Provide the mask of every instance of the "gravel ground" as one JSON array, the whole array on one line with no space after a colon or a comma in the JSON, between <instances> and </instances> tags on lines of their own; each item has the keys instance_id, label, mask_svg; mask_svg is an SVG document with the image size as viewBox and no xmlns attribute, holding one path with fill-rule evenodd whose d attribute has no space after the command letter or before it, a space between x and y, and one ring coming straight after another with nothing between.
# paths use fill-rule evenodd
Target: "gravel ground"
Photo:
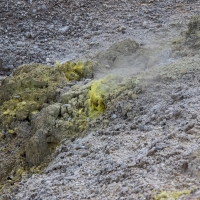
<instances>
[{"instance_id":1,"label":"gravel ground","mask_svg":"<svg viewBox=\"0 0 200 200\"><path fill-rule=\"evenodd\" d=\"M199 137L200 121L199 115L200 109L200 92L199 87L200 71L191 72L183 74L180 78L173 80L157 80L150 82L146 90L138 95L135 100L126 100L124 93L112 104L115 108L114 113L110 115L109 110L102 117L103 120L110 118L108 124L103 127L96 122L95 130L89 129L86 137L78 139L72 142L67 140L62 142L62 144L56 151L53 156L53 160L41 175L36 174L28 178L24 175L21 182L8 189L4 189L4 197L11 199L67 199L71 200L80 199L139 199L143 200L153 199L156 194L165 191L183 191L190 190L198 191L199 183L198 171L199 163L199 149L200 141ZM180 62L179 65L189 65L198 66L199 59L195 58L187 62ZM119 105L129 107L129 115L122 110ZM189 197L182 195L182 199L189 199Z\"/></svg>"},{"instance_id":2,"label":"gravel ground","mask_svg":"<svg viewBox=\"0 0 200 200\"><path fill-rule=\"evenodd\" d=\"M123 0L101 1L88 1L84 0L76 1L65 0L53 1L49 0L45 1L26 0L19 0L16 2L10 0L6 1L2 0L0 4L0 75L10 74L16 67L22 64L33 62L50 64L54 64L56 60L62 61L88 57L93 57L94 53L106 48L114 42L127 38L132 38L143 45L148 44L155 44L155 40L160 46L160 39L168 37L173 37L173 34L181 31L191 16L199 13L200 1L188 1L184 0L176 1L149 1L131 0L121 1ZM166 36L161 35L161 38L155 37L161 33L170 34Z\"/></svg>"},{"instance_id":3,"label":"gravel ground","mask_svg":"<svg viewBox=\"0 0 200 200\"><path fill-rule=\"evenodd\" d=\"M4 200L11 199L64 199L74 200L79 199L139 199L150 200L163 191L182 191L189 190L194 192L188 196L184 195L173 199L199 199L199 148L200 142L199 138L200 120L199 116L200 92L199 87L200 71L192 71L176 79L157 80L149 83L148 89L140 93L135 100L123 99L117 99L114 105L116 110L106 118L108 111L103 118L109 122L105 127L96 124L96 130L88 129L86 137L78 139L72 142L64 141L54 154L53 160L41 174L35 174L30 177L24 175L21 182L8 187L4 186L0 199ZM90 1L82 0L78 2L70 1L20 1L15 2L7 1L0 1L0 73L2 77L11 73L13 69L22 64L32 62L38 62L53 65L56 59L61 62L65 60L93 58L96 53L107 48L111 43L127 38L135 39L141 46L155 48L161 45L170 45L171 40L183 33L190 17L199 13L200 2L183 0L177 1L127 1ZM133 113L129 116L125 116L120 106L129 106ZM194 58L187 58L191 61L185 65L200 65L198 56ZM169 199L166 194L163 199Z\"/></svg>"}]
</instances>

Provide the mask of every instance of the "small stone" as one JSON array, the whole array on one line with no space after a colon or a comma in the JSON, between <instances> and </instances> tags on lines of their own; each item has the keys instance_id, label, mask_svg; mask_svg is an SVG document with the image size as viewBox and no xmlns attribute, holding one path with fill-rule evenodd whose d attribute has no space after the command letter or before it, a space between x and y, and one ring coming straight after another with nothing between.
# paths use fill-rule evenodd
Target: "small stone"
<instances>
[{"instance_id":1,"label":"small stone","mask_svg":"<svg viewBox=\"0 0 200 200\"><path fill-rule=\"evenodd\" d=\"M154 164L151 168L152 173L153 172L157 171L157 168Z\"/></svg>"},{"instance_id":2,"label":"small stone","mask_svg":"<svg viewBox=\"0 0 200 200\"><path fill-rule=\"evenodd\" d=\"M6 65L8 66L4 66L3 69L5 71L9 71L14 69L14 66L12 65Z\"/></svg>"},{"instance_id":3,"label":"small stone","mask_svg":"<svg viewBox=\"0 0 200 200\"><path fill-rule=\"evenodd\" d=\"M41 7L44 11L46 9L46 5L43 4Z\"/></svg>"},{"instance_id":4,"label":"small stone","mask_svg":"<svg viewBox=\"0 0 200 200\"><path fill-rule=\"evenodd\" d=\"M140 193L141 192L141 188L139 187L135 187L134 189L134 193Z\"/></svg>"},{"instance_id":5,"label":"small stone","mask_svg":"<svg viewBox=\"0 0 200 200\"><path fill-rule=\"evenodd\" d=\"M46 62L48 63L51 62L50 58L46 58Z\"/></svg>"},{"instance_id":6,"label":"small stone","mask_svg":"<svg viewBox=\"0 0 200 200\"><path fill-rule=\"evenodd\" d=\"M148 24L145 20L142 24L142 25L144 28L148 28Z\"/></svg>"},{"instance_id":7,"label":"small stone","mask_svg":"<svg viewBox=\"0 0 200 200\"><path fill-rule=\"evenodd\" d=\"M76 150L82 149L85 149L85 146L77 145L75 147Z\"/></svg>"},{"instance_id":8,"label":"small stone","mask_svg":"<svg viewBox=\"0 0 200 200\"><path fill-rule=\"evenodd\" d=\"M31 51L30 50L29 55L34 55L35 53L35 51Z\"/></svg>"},{"instance_id":9,"label":"small stone","mask_svg":"<svg viewBox=\"0 0 200 200\"><path fill-rule=\"evenodd\" d=\"M111 119L116 119L117 117L117 115L116 114L112 114L111 117Z\"/></svg>"},{"instance_id":10,"label":"small stone","mask_svg":"<svg viewBox=\"0 0 200 200\"><path fill-rule=\"evenodd\" d=\"M95 56L95 54L93 53L89 53L89 57L92 58L96 57Z\"/></svg>"},{"instance_id":11,"label":"small stone","mask_svg":"<svg viewBox=\"0 0 200 200\"><path fill-rule=\"evenodd\" d=\"M31 38L31 33L30 32L26 32L25 35L27 38Z\"/></svg>"},{"instance_id":12,"label":"small stone","mask_svg":"<svg viewBox=\"0 0 200 200\"><path fill-rule=\"evenodd\" d=\"M24 42L19 41L18 43L17 41L17 46L20 47L22 47L26 45L26 43Z\"/></svg>"},{"instance_id":13,"label":"small stone","mask_svg":"<svg viewBox=\"0 0 200 200\"><path fill-rule=\"evenodd\" d=\"M118 32L121 32L125 30L127 28L123 26L119 26L117 29Z\"/></svg>"},{"instance_id":14,"label":"small stone","mask_svg":"<svg viewBox=\"0 0 200 200\"><path fill-rule=\"evenodd\" d=\"M39 12L41 10L41 6L38 6L37 9Z\"/></svg>"},{"instance_id":15,"label":"small stone","mask_svg":"<svg viewBox=\"0 0 200 200\"><path fill-rule=\"evenodd\" d=\"M75 22L79 21L78 20L78 16L75 16L74 19Z\"/></svg>"},{"instance_id":16,"label":"small stone","mask_svg":"<svg viewBox=\"0 0 200 200\"><path fill-rule=\"evenodd\" d=\"M110 150L107 148L105 152L105 154L110 154Z\"/></svg>"},{"instance_id":17,"label":"small stone","mask_svg":"<svg viewBox=\"0 0 200 200\"><path fill-rule=\"evenodd\" d=\"M164 119L164 120L160 122L161 127L162 126L165 126L166 124L166 119Z\"/></svg>"},{"instance_id":18,"label":"small stone","mask_svg":"<svg viewBox=\"0 0 200 200\"><path fill-rule=\"evenodd\" d=\"M55 26L53 24L48 26L46 27L51 30L54 29Z\"/></svg>"},{"instance_id":19,"label":"small stone","mask_svg":"<svg viewBox=\"0 0 200 200\"><path fill-rule=\"evenodd\" d=\"M71 104L64 104L65 107L71 107Z\"/></svg>"},{"instance_id":20,"label":"small stone","mask_svg":"<svg viewBox=\"0 0 200 200\"><path fill-rule=\"evenodd\" d=\"M159 150L163 150L164 146L161 144L156 144L156 148L155 146L157 152L158 149Z\"/></svg>"},{"instance_id":21,"label":"small stone","mask_svg":"<svg viewBox=\"0 0 200 200\"><path fill-rule=\"evenodd\" d=\"M88 153L86 152L84 152L80 155L83 157L87 157L88 155Z\"/></svg>"},{"instance_id":22,"label":"small stone","mask_svg":"<svg viewBox=\"0 0 200 200\"><path fill-rule=\"evenodd\" d=\"M191 122L192 123L188 123L184 128L185 133L186 132L193 128L195 124Z\"/></svg>"},{"instance_id":23,"label":"small stone","mask_svg":"<svg viewBox=\"0 0 200 200\"><path fill-rule=\"evenodd\" d=\"M58 30L58 31L63 34L64 34L69 31L69 26L65 26L61 28Z\"/></svg>"}]
</instances>

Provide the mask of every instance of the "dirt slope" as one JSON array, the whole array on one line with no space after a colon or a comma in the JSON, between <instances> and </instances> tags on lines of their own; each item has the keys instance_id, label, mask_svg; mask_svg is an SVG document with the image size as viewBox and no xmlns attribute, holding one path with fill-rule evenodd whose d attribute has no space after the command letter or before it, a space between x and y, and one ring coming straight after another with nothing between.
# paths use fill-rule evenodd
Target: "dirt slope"
<instances>
[{"instance_id":1,"label":"dirt slope","mask_svg":"<svg viewBox=\"0 0 200 200\"><path fill-rule=\"evenodd\" d=\"M172 37L173 30L180 31L187 22L191 15L198 14L199 6L199 1L188 1L184 0L180 1L142 1L138 0L114 1L116 0L108 1L104 0L100 1L91 1L83 0L79 1L63 0L58 1L50 0L43 1L29 0L8 1L2 0L0 3L0 71L1 75L10 74L14 68L20 65L32 62L41 63L54 64L56 60L62 61L66 60L82 58L95 55L94 53L109 46L115 42L126 38L130 38L142 44L154 44L153 40L159 42L160 38L155 38L155 33L167 33L170 29L170 34ZM167 37L166 36L161 35L161 38Z\"/></svg>"},{"instance_id":2,"label":"dirt slope","mask_svg":"<svg viewBox=\"0 0 200 200\"><path fill-rule=\"evenodd\" d=\"M0 2L1 33L0 67L1 79L12 72L19 65L33 61L50 65L51 67L37 64L25 65L15 71L12 76L5 79L0 87L1 91L0 108L0 151L1 155L0 174L2 187L0 199L123 199L159 200L164 199L199 199L199 131L200 127L199 108L200 90L199 92L200 69L199 48L200 18L196 17L187 25L192 16L198 14L199 1L84 1L77 2L73 1L36 1ZM56 60L63 61L80 58L93 60L84 64L80 62L70 62L62 65L57 62L55 66L51 66ZM94 70L92 73L88 63L93 63Z\"/></svg>"}]
</instances>

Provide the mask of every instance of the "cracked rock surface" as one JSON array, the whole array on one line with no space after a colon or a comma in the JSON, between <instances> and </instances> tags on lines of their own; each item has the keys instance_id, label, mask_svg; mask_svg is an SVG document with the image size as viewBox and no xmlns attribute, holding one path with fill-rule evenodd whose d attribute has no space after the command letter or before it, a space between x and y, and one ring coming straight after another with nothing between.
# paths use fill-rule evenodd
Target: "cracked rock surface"
<instances>
[{"instance_id":1,"label":"cracked rock surface","mask_svg":"<svg viewBox=\"0 0 200 200\"><path fill-rule=\"evenodd\" d=\"M200 176L200 88L200 69L199 44L200 16L192 17L199 14L200 1L174 0L166 1L162 0L92 1L82 0L78 1L64 0L55 1L51 0L41 1L30 0L6 1L2 0L0 4L0 85L1 92L0 119L0 152L1 158L0 169L0 199L5 200L67 199L71 200L84 199L108 200L112 199L159 200L168 199L195 200L200 198L200 190L199 186ZM78 59L86 60L91 59L96 68L94 72L87 70L90 76L86 76L84 68L80 68L80 62L69 62L69 69L59 62ZM42 63L42 66L36 64L24 65L20 68L18 66L29 62ZM30 67L33 71L34 77L26 79L26 73L30 76ZM45 70L49 72L45 75ZM4 79L8 75L14 74ZM19 77L15 77L16 72Z\"/></svg>"}]
</instances>

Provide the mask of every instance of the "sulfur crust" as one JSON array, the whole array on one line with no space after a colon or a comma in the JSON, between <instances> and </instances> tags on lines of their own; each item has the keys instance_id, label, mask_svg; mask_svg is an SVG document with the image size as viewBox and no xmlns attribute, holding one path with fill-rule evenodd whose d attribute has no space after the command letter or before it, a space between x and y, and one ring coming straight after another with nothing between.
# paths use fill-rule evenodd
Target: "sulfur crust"
<instances>
[{"instance_id":1,"label":"sulfur crust","mask_svg":"<svg viewBox=\"0 0 200 200\"><path fill-rule=\"evenodd\" d=\"M92 74L93 67L93 63L88 61L86 62L76 61L78 62L67 62L62 64L58 64L54 67L37 64L24 65L18 68L14 73L12 77L8 77L4 82L1 87L5 90L0 95L0 105L2 105L0 108L0 115L3 114L4 121L3 124L7 128L13 120L23 120L27 118L31 119L34 114L39 112L45 105L46 103L55 102L56 100L56 89L66 85L66 83L72 80L79 80L86 77L89 73Z\"/></svg>"}]
</instances>

